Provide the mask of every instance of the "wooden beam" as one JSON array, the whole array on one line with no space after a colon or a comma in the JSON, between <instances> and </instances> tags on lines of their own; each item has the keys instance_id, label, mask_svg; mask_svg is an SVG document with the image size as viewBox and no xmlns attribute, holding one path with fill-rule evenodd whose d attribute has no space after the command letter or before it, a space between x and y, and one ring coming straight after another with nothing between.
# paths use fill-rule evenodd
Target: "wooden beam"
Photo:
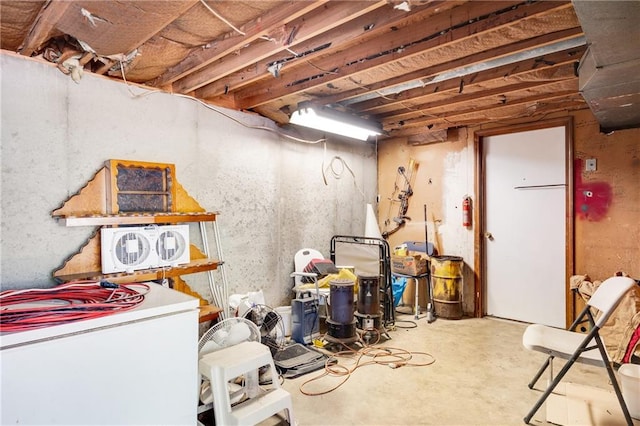
<instances>
[{"instance_id":1,"label":"wooden beam","mask_svg":"<svg viewBox=\"0 0 640 426\"><path fill-rule=\"evenodd\" d=\"M67 1L56 1L48 0L43 4L42 8L29 31L27 36L20 47L18 49L18 53L25 56L30 56L35 52L40 49L43 44L48 41L55 26L58 21L66 12L73 2Z\"/></svg>"},{"instance_id":2,"label":"wooden beam","mask_svg":"<svg viewBox=\"0 0 640 426\"><path fill-rule=\"evenodd\" d=\"M80 58L79 63L82 67L92 60L95 56L94 54L90 52L87 52Z\"/></svg>"},{"instance_id":3,"label":"wooden beam","mask_svg":"<svg viewBox=\"0 0 640 426\"><path fill-rule=\"evenodd\" d=\"M317 101L324 105L385 89L416 80L427 80L441 73L449 70L480 63L490 59L502 57L507 55L526 51L533 48L572 38L583 34L581 27L575 27L520 41L481 52L410 73L369 85L365 88L359 88L341 93L337 95L322 98ZM416 96L420 89L410 89L397 94L381 97L352 105L358 105L358 110L373 110L377 107L387 105L394 102L403 102ZM527 62L536 62L538 58L502 66L486 72L477 73L476 79L483 75L490 79L492 74L511 73L517 67L526 67ZM585 50L585 46L561 52L560 54L572 55L571 51L576 51L577 60ZM558 52L550 55L546 55L542 58L553 57L549 62L560 61ZM435 83L434 90L441 90L448 85L445 81L439 84ZM425 86L434 87L430 83ZM457 79L453 84L458 84Z\"/></svg>"},{"instance_id":4,"label":"wooden beam","mask_svg":"<svg viewBox=\"0 0 640 426\"><path fill-rule=\"evenodd\" d=\"M410 111L403 114L398 114L382 119L386 126L393 127L399 126L429 117L441 116L442 114L432 110L445 107L452 111L455 116L455 106L475 105L484 99L500 96L504 97L505 104L508 102L507 97L508 94L521 92L525 90L541 89L559 82L555 80L553 81L535 81L521 82L514 84L468 94L459 95L433 102L415 106L415 111ZM576 77L572 75L570 76L565 76L564 81L572 80L575 81Z\"/></svg>"},{"instance_id":5,"label":"wooden beam","mask_svg":"<svg viewBox=\"0 0 640 426\"><path fill-rule=\"evenodd\" d=\"M179 2L173 2L172 5L179 4L171 12L166 14L166 17L147 29L144 33L140 34L136 40L132 41L132 45L137 47L141 46L164 29L171 23L181 16L199 2L199 0L182 0ZM134 4L134 7L138 8L141 6ZM121 52L125 54L129 52ZM152 14L152 11L147 12ZM165 14L160 16L165 16Z\"/></svg>"},{"instance_id":6,"label":"wooden beam","mask_svg":"<svg viewBox=\"0 0 640 426\"><path fill-rule=\"evenodd\" d=\"M487 16L496 11L496 7L507 8L522 2L503 2L498 5L487 2L479 2L465 3L463 6L451 9L444 8L444 12L421 19L411 20L409 25L393 25L385 26L383 31L374 31L360 35L367 35L366 41L353 44L355 37L338 45L332 45L331 56L324 51L321 59L312 63L306 57L293 66L288 66L285 73L277 80L270 79L265 81L260 85L253 85L245 91L241 90L237 92L236 99L246 108L253 108L261 102L244 99L248 96L260 97L266 94L273 94L265 102L290 94L293 84L298 94L306 89L322 86L336 80L347 77L352 74L344 69L344 64L354 65L359 62L373 63L369 59L361 60L363 58L378 57L384 63L389 60L389 56L380 56L380 52L403 46L414 44L414 50L416 40L427 38L426 30L436 39L440 39L439 35L447 33L452 27L467 24L472 16ZM322 70L333 71L322 75ZM402 58L398 55L394 55L396 61ZM333 74L329 79L325 74ZM424 21L429 22L428 28ZM309 81L305 84L299 82ZM318 84L313 83L317 80Z\"/></svg>"},{"instance_id":7,"label":"wooden beam","mask_svg":"<svg viewBox=\"0 0 640 426\"><path fill-rule=\"evenodd\" d=\"M435 101L418 103L418 97L411 99L411 109L427 109L442 106L450 106L456 103L469 101L481 95L500 94L500 92L521 85L528 87L539 84L548 84L551 79L555 81L575 77L573 65L580 57L575 57L571 60L559 62L539 68L535 65L540 63L533 59L491 70L444 82L428 84L423 88L426 95L421 95L420 98L426 98L434 94L441 95L448 92L459 92L461 86L471 93L453 93L445 99ZM541 70L546 70L555 73L551 76L532 77L531 81L520 82L515 85L502 86L480 92L474 91L474 87L488 82L512 78L517 81L517 77L529 74L537 73ZM376 114L376 118L382 118L386 121L396 121L411 118L412 112L401 112L405 107L407 100L399 102L391 102L385 105L386 111ZM515 72L499 72L510 70ZM359 112L363 109L355 107Z\"/></svg>"},{"instance_id":8,"label":"wooden beam","mask_svg":"<svg viewBox=\"0 0 640 426\"><path fill-rule=\"evenodd\" d=\"M463 2L451 0L447 1L433 1L424 5L413 7L409 17L406 12L397 9L381 8L356 18L347 24L322 33L315 37L304 39L299 35L289 48L295 52L282 51L254 63L237 72L223 78L219 78L196 91L198 98L211 99L266 78L273 79L273 75L268 72L268 67L272 64L277 63L282 64L283 69L288 70L300 63L306 62L336 50L346 44L362 37L366 37L389 30L393 26L398 27L408 19L414 20L427 19L437 10L451 8ZM301 31L305 28L301 25ZM324 46L330 47L320 49Z\"/></svg>"},{"instance_id":9,"label":"wooden beam","mask_svg":"<svg viewBox=\"0 0 640 426\"><path fill-rule=\"evenodd\" d=\"M538 96L519 103L517 106L527 109L527 113L512 117L505 116L490 118L491 121L501 121L515 118L532 120L530 117L545 115L555 112L561 112L565 113L572 110L579 109L583 109L588 107L586 102L578 92L571 93L567 90L564 97L562 92L550 97ZM460 118L460 120L469 121L473 119L477 122L487 123L486 115L478 117L471 113L466 116ZM493 112L508 111L508 106L503 108L499 107L491 110Z\"/></svg>"},{"instance_id":10,"label":"wooden beam","mask_svg":"<svg viewBox=\"0 0 640 426\"><path fill-rule=\"evenodd\" d=\"M428 117L423 117L405 121L402 128L386 128L390 136L396 137L400 135L406 136L408 134L402 131L414 127L421 128L444 124L448 127L456 127L462 122L469 119L469 116L479 116L483 119L479 122L489 122L493 119L486 116L487 111L491 111L492 114L518 106L527 104L567 98L567 102L573 102L573 97L580 97L576 89L556 90L550 93L539 94L510 101L500 104L493 103L482 107L472 106L464 110ZM566 81L577 84L577 78Z\"/></svg>"},{"instance_id":11,"label":"wooden beam","mask_svg":"<svg viewBox=\"0 0 640 426\"><path fill-rule=\"evenodd\" d=\"M91 45L99 54L108 55L114 52L105 52L104 47L114 45L127 46L127 52L115 52L116 53L126 53L143 44L194 5L199 0L189 0L167 3L163 13L150 14L158 7L154 2L141 2L137 5L130 2L95 2L92 6L98 10L99 15L114 15L120 12L121 18L118 22L100 21L100 31L105 32L111 31L113 36L102 40L99 35L95 37L95 31L93 27L80 25L85 11L81 2L56 0L46 2L33 27L19 51L24 55L30 55L37 50L50 38L52 33L66 33ZM133 22L138 23L136 17L150 16L136 27L136 31L125 31ZM96 42L101 39L101 43Z\"/></svg>"},{"instance_id":12,"label":"wooden beam","mask_svg":"<svg viewBox=\"0 0 640 426\"><path fill-rule=\"evenodd\" d=\"M278 40L276 42L266 41L254 43L242 49L238 55L227 55L211 66L197 71L174 83L173 88L175 92L184 93L200 88L215 80L245 68L258 61L271 56L290 47L286 41ZM285 25L284 33L295 35L295 40L304 41L345 23L378 8L387 5L386 0L372 2L363 2L359 1L347 2L330 2L311 16L305 16L304 22L293 22Z\"/></svg>"},{"instance_id":13,"label":"wooden beam","mask_svg":"<svg viewBox=\"0 0 640 426\"><path fill-rule=\"evenodd\" d=\"M103 75L109 71L109 69L113 67L116 63L116 61L109 59L104 58L103 60L103 64L98 67L94 72L96 74Z\"/></svg>"},{"instance_id":14,"label":"wooden beam","mask_svg":"<svg viewBox=\"0 0 640 426\"><path fill-rule=\"evenodd\" d=\"M461 104L472 104L481 99L497 96L505 96L508 94L530 89L543 88L551 83L548 81L527 81L486 90L466 94L454 95L446 99L440 99L440 100L411 106L411 111L401 113L395 112L395 114L382 118L386 124L405 122L417 118L421 118L430 114L429 110L445 107L452 109ZM565 76L564 80L570 80L575 79L575 76ZM551 82L556 84L557 80Z\"/></svg>"},{"instance_id":15,"label":"wooden beam","mask_svg":"<svg viewBox=\"0 0 640 426\"><path fill-rule=\"evenodd\" d=\"M525 114L521 113L514 114L510 117L504 117L500 118L500 122L505 124L510 123L522 123L533 122L546 117L550 114L557 113L561 113L565 114L571 111L585 109L589 107L581 96L577 96L560 102L547 104L537 105L534 111L527 111ZM437 124L447 127L458 127L471 126L485 124L489 121L486 116L476 115L463 118L451 122ZM527 105L520 106L525 109Z\"/></svg>"},{"instance_id":16,"label":"wooden beam","mask_svg":"<svg viewBox=\"0 0 640 426\"><path fill-rule=\"evenodd\" d=\"M303 1L288 2L275 8L264 15L246 24L240 28L246 34L242 36L235 33L228 33L214 41L212 48L195 50L179 63L169 69L159 77L146 84L158 87L171 83L212 63L217 60L243 48L246 44L250 43L282 26L283 22L289 22L324 5L329 0L320 0L311 2ZM190 91L186 90L182 93Z\"/></svg>"},{"instance_id":17,"label":"wooden beam","mask_svg":"<svg viewBox=\"0 0 640 426\"><path fill-rule=\"evenodd\" d=\"M510 25L520 25L527 20L538 15L572 8L571 3L562 3L560 7L557 2L541 2L526 5L468 23L470 15L461 14L458 21L452 21L452 14L438 15L437 21L449 25L447 30L425 36L425 24L421 23L372 39L367 42L318 61L311 67L288 74L280 79L239 91L236 95L237 105L241 108L248 109L276 99L326 85L337 80L347 78L352 75L388 64L391 57L395 61L423 54L427 51L480 36L484 33L489 33ZM318 69L332 70L335 72L318 73ZM452 10L452 12L458 11L465 6ZM388 50L389 54L381 54ZM401 49L396 50L401 46L406 46Z\"/></svg>"}]
</instances>

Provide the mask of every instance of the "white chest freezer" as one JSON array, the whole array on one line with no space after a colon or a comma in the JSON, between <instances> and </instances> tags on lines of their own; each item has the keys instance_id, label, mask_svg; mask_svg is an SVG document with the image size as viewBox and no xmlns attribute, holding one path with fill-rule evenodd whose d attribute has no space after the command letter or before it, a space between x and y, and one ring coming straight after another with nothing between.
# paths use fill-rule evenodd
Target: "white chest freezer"
<instances>
[{"instance_id":1,"label":"white chest freezer","mask_svg":"<svg viewBox=\"0 0 640 426\"><path fill-rule=\"evenodd\" d=\"M199 378L197 369L198 313L198 299L150 282L151 289L142 304L133 310L114 314L104 317L34 330L0 334L0 424L45 425L153 425L196 424L196 416Z\"/></svg>"}]
</instances>

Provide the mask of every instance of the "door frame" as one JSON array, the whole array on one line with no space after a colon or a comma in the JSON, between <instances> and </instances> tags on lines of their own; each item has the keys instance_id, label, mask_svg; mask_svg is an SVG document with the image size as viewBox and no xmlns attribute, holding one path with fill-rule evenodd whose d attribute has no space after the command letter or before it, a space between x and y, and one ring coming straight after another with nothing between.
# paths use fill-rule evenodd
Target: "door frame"
<instances>
[{"instance_id":1,"label":"door frame","mask_svg":"<svg viewBox=\"0 0 640 426\"><path fill-rule=\"evenodd\" d=\"M475 296L474 305L475 317L480 318L486 315L486 240L484 236L485 230L486 203L485 182L486 178L485 151L483 141L484 137L509 134L554 127L565 126L565 150L566 156L565 175L567 184L565 195L566 210L565 217L565 296L565 318L566 326L569 327L575 315L575 301L571 294L569 279L574 273L574 202L573 129L573 117L569 116L559 118L540 121L532 123L526 123L488 129L481 129L474 132L475 171L474 176L474 184L477 197L473 211L474 229L474 292Z\"/></svg>"}]
</instances>

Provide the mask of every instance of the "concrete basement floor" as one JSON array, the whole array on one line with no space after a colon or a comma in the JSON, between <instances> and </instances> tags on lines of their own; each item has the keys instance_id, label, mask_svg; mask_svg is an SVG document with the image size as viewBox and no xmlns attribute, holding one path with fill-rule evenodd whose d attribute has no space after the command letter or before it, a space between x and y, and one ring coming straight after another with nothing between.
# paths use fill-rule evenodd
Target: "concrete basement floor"
<instances>
[{"instance_id":1,"label":"concrete basement floor","mask_svg":"<svg viewBox=\"0 0 640 426\"><path fill-rule=\"evenodd\" d=\"M545 359L543 354L524 350L521 340L526 324L490 318L453 320L439 319L429 325L423 315L416 322L413 315L397 314L397 329L388 331L392 340L383 341L376 346L395 348L416 353L412 361L423 363L430 361L430 357L419 353L429 353L435 361L431 365L418 367L404 366L395 369L385 365L368 365L357 368L343 385L337 389L319 396L309 396L301 393L301 386L309 380L322 374L322 370L284 381L283 387L292 394L295 420L298 426L323 425L519 425L541 393L528 388L527 384ZM564 381L611 390L605 369L574 364ZM334 386L345 378L328 376L303 386L306 392L322 392ZM534 425L546 425L544 405L530 422ZM549 374L545 374L536 388L544 385ZM557 360L554 371L560 371L562 360ZM617 403L612 409L622 413Z\"/></svg>"}]
</instances>

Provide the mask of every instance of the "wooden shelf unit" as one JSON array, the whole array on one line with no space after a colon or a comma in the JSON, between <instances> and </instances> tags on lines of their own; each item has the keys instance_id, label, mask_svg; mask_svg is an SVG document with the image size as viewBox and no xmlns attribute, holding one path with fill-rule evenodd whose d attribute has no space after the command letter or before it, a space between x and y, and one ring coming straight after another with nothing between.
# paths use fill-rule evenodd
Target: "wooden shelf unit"
<instances>
[{"instance_id":1,"label":"wooden shelf unit","mask_svg":"<svg viewBox=\"0 0 640 426\"><path fill-rule=\"evenodd\" d=\"M106 280L116 283L150 281L215 270L223 263L218 259L208 259L196 245L190 244L190 263L167 267L162 267L111 274L102 274L101 269L101 249L99 228L105 226L189 223L214 222L218 213L208 212L196 212L194 213L167 213L113 214L77 216L64 216L58 217L60 223L68 227L83 226L94 226L98 227L93 235L79 252L67 260L64 265L53 273L54 278L62 283L74 280Z\"/></svg>"},{"instance_id":2,"label":"wooden shelf unit","mask_svg":"<svg viewBox=\"0 0 640 426\"><path fill-rule=\"evenodd\" d=\"M171 224L195 222L212 222L216 220L217 212L195 212L193 213L150 213L128 214L98 215L68 216L63 216L58 218L58 222L68 227L79 226L102 226L133 225L156 224Z\"/></svg>"},{"instance_id":3,"label":"wooden shelf unit","mask_svg":"<svg viewBox=\"0 0 640 426\"><path fill-rule=\"evenodd\" d=\"M212 305L199 294L191 289L181 276L216 270L223 264L222 260L208 258L194 243L189 246L191 261L187 264L110 274L102 274L101 259L100 228L105 226L114 227L132 225L146 225L215 222L218 212L206 212L184 189L175 178L175 167L170 164L135 162L124 160L108 160L105 164L83 188L64 202L62 206L52 212L52 216L61 224L67 227L90 226L96 227L95 231L78 252L68 258L61 267L53 272L54 279L59 282L67 282L77 280L106 280L117 284L125 283L161 280L165 278L173 278L176 290L189 294L199 299L201 308L200 322L216 319L221 308ZM166 189L161 195L166 198L165 205L168 211L129 211L123 212L118 204L118 194L129 195L129 191L118 191L118 173L129 167L136 172L145 171L161 171ZM135 176L129 178L128 184L135 183ZM140 194L157 194L154 192L144 191Z\"/></svg>"},{"instance_id":4,"label":"wooden shelf unit","mask_svg":"<svg viewBox=\"0 0 640 426\"><path fill-rule=\"evenodd\" d=\"M142 270L137 270L129 273L125 272L113 274L103 274L100 270L96 271L88 271L64 275L64 274L55 276L59 281L64 282L79 280L86 280L99 281L104 280L115 283L126 283L159 280L166 278L172 278L195 273L205 272L217 269L221 262L217 260L209 259L200 259L184 264L173 267L157 268Z\"/></svg>"}]
</instances>

